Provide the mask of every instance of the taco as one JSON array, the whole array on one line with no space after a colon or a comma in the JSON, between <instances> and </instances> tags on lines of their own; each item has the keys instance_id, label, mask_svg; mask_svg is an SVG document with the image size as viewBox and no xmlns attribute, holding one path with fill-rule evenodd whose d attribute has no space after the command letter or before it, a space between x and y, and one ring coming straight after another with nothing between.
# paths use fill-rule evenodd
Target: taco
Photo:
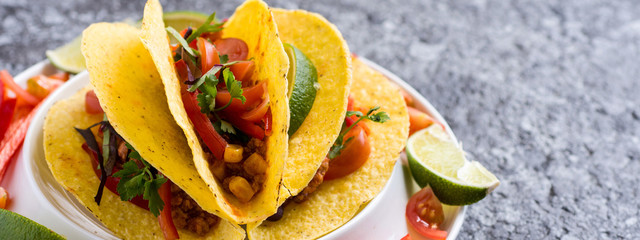
<instances>
[{"instance_id":1,"label":"taco","mask_svg":"<svg viewBox=\"0 0 640 240\"><path fill-rule=\"evenodd\" d=\"M276 212L284 164L287 153L287 133L289 122L286 75L289 68L289 62L278 33L273 17L266 4L258 0L248 0L238 7L233 15L225 23L215 23L213 13L205 23L197 28L187 28L180 32L170 27L166 29L162 21L162 9L157 0L149 0L146 5L142 26L142 40L152 57L163 81L169 108L178 125L182 128L192 152L194 162L199 174L210 190L211 201L215 206L212 213L238 224L260 221ZM179 45L169 45L168 33L179 41Z\"/></svg>"},{"instance_id":2,"label":"taco","mask_svg":"<svg viewBox=\"0 0 640 240\"><path fill-rule=\"evenodd\" d=\"M214 208L210 201L211 195L205 182L201 180L193 163L190 149L182 132L171 116L160 77L148 52L139 39L139 30L124 24L97 23L91 26L83 32L82 51L86 59L91 82L96 91L84 89L68 99L56 103L48 112L44 126L44 146L46 161L56 180L118 237L127 239L174 238L243 239L245 233L242 229L207 212Z\"/></svg>"},{"instance_id":3,"label":"taco","mask_svg":"<svg viewBox=\"0 0 640 240\"><path fill-rule=\"evenodd\" d=\"M327 155L332 160L327 164L323 163L317 172L326 171L323 175L324 180L315 191L307 196L305 201L288 201L283 204L281 218L276 221L264 221L260 225L247 228L249 239L312 239L320 237L343 225L352 218L370 201L379 193L391 175L395 163L406 142L409 128L409 119L406 106L399 89L389 82L387 78L353 57L353 83L351 87L348 109L343 130ZM354 169L352 160L361 158L366 155L365 161ZM283 24L276 9L274 12L279 25ZM343 146L342 151L335 155L336 146ZM379 112L384 110L388 115ZM361 114L356 114L359 109ZM351 141L346 140L353 137Z\"/></svg>"}]
</instances>

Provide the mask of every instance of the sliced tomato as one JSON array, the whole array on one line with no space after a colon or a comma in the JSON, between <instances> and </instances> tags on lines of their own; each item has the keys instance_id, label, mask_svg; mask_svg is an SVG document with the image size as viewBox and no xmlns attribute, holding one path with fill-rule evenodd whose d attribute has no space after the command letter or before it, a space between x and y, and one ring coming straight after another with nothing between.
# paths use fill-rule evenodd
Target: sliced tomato
<instances>
[{"instance_id":1,"label":"sliced tomato","mask_svg":"<svg viewBox=\"0 0 640 240\"><path fill-rule=\"evenodd\" d=\"M6 70L2 70L1 72L0 70L0 80L3 82L4 86L14 92L14 93L19 97L17 98L22 100L28 104L34 106L36 105L42 100L32 95L15 83L12 76Z\"/></svg>"},{"instance_id":2,"label":"sliced tomato","mask_svg":"<svg viewBox=\"0 0 640 240\"><path fill-rule=\"evenodd\" d=\"M412 96L410 95L405 91L401 89L400 90L400 91L404 99L405 103L408 107L412 107L414 105L414 101Z\"/></svg>"},{"instance_id":3,"label":"sliced tomato","mask_svg":"<svg viewBox=\"0 0 640 240\"><path fill-rule=\"evenodd\" d=\"M0 209L6 209L6 208L8 201L9 197L8 193L4 188L0 187Z\"/></svg>"},{"instance_id":4,"label":"sliced tomato","mask_svg":"<svg viewBox=\"0 0 640 240\"><path fill-rule=\"evenodd\" d=\"M217 48L221 55L228 55L230 61L241 61L246 59L248 55L248 47L246 43L242 40L237 38L222 38L224 39L219 39L214 42L215 47Z\"/></svg>"},{"instance_id":5,"label":"sliced tomato","mask_svg":"<svg viewBox=\"0 0 640 240\"><path fill-rule=\"evenodd\" d=\"M200 54L200 69L203 74L207 72L216 64L220 63L219 55L214 45L204 38L199 37L196 39L197 43L197 48Z\"/></svg>"},{"instance_id":6,"label":"sliced tomato","mask_svg":"<svg viewBox=\"0 0 640 240\"><path fill-rule=\"evenodd\" d=\"M402 239L401 237L401 240L412 240L412 239L410 234L405 235Z\"/></svg>"},{"instance_id":7,"label":"sliced tomato","mask_svg":"<svg viewBox=\"0 0 640 240\"><path fill-rule=\"evenodd\" d=\"M447 238L448 232L438 229L444 221L444 213L442 207L442 205L436 197L430 187L426 187L412 196L407 205L405 215L408 229L412 239L418 240L427 239L443 240Z\"/></svg>"},{"instance_id":8,"label":"sliced tomato","mask_svg":"<svg viewBox=\"0 0 640 240\"><path fill-rule=\"evenodd\" d=\"M257 106L253 109L240 115L240 118L252 122L257 122L261 120L263 118L270 106L270 102L268 94L264 96L267 97Z\"/></svg>"},{"instance_id":9,"label":"sliced tomato","mask_svg":"<svg viewBox=\"0 0 640 240\"><path fill-rule=\"evenodd\" d=\"M178 233L173 221L171 213L171 181L167 179L167 181L159 188L158 192L164 204L164 206L158 218L159 224L162 230L165 240L170 240L179 239Z\"/></svg>"},{"instance_id":10,"label":"sliced tomato","mask_svg":"<svg viewBox=\"0 0 640 240\"><path fill-rule=\"evenodd\" d=\"M232 65L229 67L231 72L233 73L236 80L242 81L244 87L245 86L250 82L251 74L252 76L255 66L253 61L242 61Z\"/></svg>"},{"instance_id":11,"label":"sliced tomato","mask_svg":"<svg viewBox=\"0 0 640 240\"><path fill-rule=\"evenodd\" d=\"M325 180L331 180L346 176L359 169L366 162L369 157L371 150L367 134L359 124L354 127L345 135L344 139L345 143L349 138L353 138L345 144L345 147L338 156L330 160L329 167L324 177Z\"/></svg>"},{"instance_id":12,"label":"sliced tomato","mask_svg":"<svg viewBox=\"0 0 640 240\"><path fill-rule=\"evenodd\" d=\"M104 113L103 109L101 107L98 99L94 91L95 90L91 90L86 92L85 97L85 111L90 114L95 114Z\"/></svg>"},{"instance_id":13,"label":"sliced tomato","mask_svg":"<svg viewBox=\"0 0 640 240\"><path fill-rule=\"evenodd\" d=\"M200 107L198 105L197 96L196 92L191 93L186 90L183 85L181 97L186 111L189 118L193 124L196 131L205 144L217 159L223 159L224 152L227 145L226 140L219 135L215 130L210 120L200 111Z\"/></svg>"},{"instance_id":14,"label":"sliced tomato","mask_svg":"<svg viewBox=\"0 0 640 240\"><path fill-rule=\"evenodd\" d=\"M262 127L258 125L258 123L248 121L241 118L236 114L234 113L222 111L219 115L224 119L230 122L230 123L241 131L250 136L258 139L263 140L265 136L265 131Z\"/></svg>"},{"instance_id":15,"label":"sliced tomato","mask_svg":"<svg viewBox=\"0 0 640 240\"><path fill-rule=\"evenodd\" d=\"M227 112L241 113L246 111L259 104L263 98L267 91L265 82L249 87L243 89L243 95L246 99L244 105L241 100L237 99L233 99L231 103L224 111ZM216 96L216 106L222 106L226 105L231 97L227 90L219 90Z\"/></svg>"},{"instance_id":16,"label":"sliced tomato","mask_svg":"<svg viewBox=\"0 0 640 240\"><path fill-rule=\"evenodd\" d=\"M409 135L411 135L416 132L420 130L428 127L435 123L440 125L444 130L444 125L438 122L433 118L425 113L417 109L407 106L410 119L410 130Z\"/></svg>"}]
</instances>

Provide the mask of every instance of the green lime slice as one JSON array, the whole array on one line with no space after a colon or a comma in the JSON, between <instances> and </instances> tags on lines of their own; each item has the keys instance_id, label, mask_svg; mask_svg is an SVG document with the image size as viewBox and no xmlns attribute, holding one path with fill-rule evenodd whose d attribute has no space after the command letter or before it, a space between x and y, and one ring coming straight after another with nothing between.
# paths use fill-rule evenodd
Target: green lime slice
<instances>
[{"instance_id":1,"label":"green lime slice","mask_svg":"<svg viewBox=\"0 0 640 240\"><path fill-rule=\"evenodd\" d=\"M54 50L50 50L46 51L46 55L52 64L61 70L73 73L78 73L86 69L85 60L81 52L81 44L82 36L78 36L70 42ZM173 12L164 12L163 19L166 26L170 26L179 31L189 26L198 27L204 23L208 17L208 15L199 12L189 11L175 11ZM136 23L128 23L140 27L141 20ZM173 43L178 42L171 37L171 42Z\"/></svg>"},{"instance_id":2,"label":"green lime slice","mask_svg":"<svg viewBox=\"0 0 640 240\"><path fill-rule=\"evenodd\" d=\"M81 44L82 36L78 36L70 42L54 50L47 50L46 55L50 62L56 67L64 71L72 73L78 73L86 69L85 60L82 54L81 49Z\"/></svg>"},{"instance_id":3,"label":"green lime slice","mask_svg":"<svg viewBox=\"0 0 640 240\"><path fill-rule=\"evenodd\" d=\"M410 170L417 183L422 187L430 185L435 194L442 203L450 205L466 205L474 203L482 199L499 185L499 180L479 163L475 161L471 162L466 160L465 154L447 134L440 125L433 125L425 129L419 131L412 135L408 140L406 148Z\"/></svg>"},{"instance_id":4,"label":"green lime slice","mask_svg":"<svg viewBox=\"0 0 640 240\"><path fill-rule=\"evenodd\" d=\"M44 239L42 240L51 239L65 239L65 238L45 227L25 217L13 212L4 209L0 209L0 239Z\"/></svg>"},{"instance_id":5,"label":"green lime slice","mask_svg":"<svg viewBox=\"0 0 640 240\"><path fill-rule=\"evenodd\" d=\"M290 124L288 132L289 136L292 136L302 124L309 113L314 103L318 86L317 87L318 82L317 71L311 60L298 49L290 44L285 43L284 46L290 62L290 68L287 76L288 82L288 92L290 112Z\"/></svg>"}]
</instances>

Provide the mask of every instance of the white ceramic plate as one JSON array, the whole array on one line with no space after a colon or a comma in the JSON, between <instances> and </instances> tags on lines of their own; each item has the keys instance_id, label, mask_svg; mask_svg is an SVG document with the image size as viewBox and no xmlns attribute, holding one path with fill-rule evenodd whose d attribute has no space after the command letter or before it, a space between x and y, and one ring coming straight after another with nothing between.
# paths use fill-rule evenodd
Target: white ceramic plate
<instances>
[{"instance_id":1,"label":"white ceramic plate","mask_svg":"<svg viewBox=\"0 0 640 240\"><path fill-rule=\"evenodd\" d=\"M76 76L50 96L41 106L34 118L27 133L22 151L16 164L10 168L6 176L8 181L7 190L12 193L10 209L46 226L70 239L117 239L114 235L105 227L82 205L56 182L48 168L44 156L42 141L42 129L45 117L49 109L55 102L69 97L89 83L88 73L84 72ZM394 168L391 178L379 194L351 220L340 228L326 235L321 239L399 239L407 234L404 212L409 197L420 189L412 180L407 167L406 159L403 155ZM414 97L417 108L428 113L446 126L449 134L456 139L446 122L430 103L414 89L395 75L374 63L360 57L361 60L382 73ZM465 207L457 207L445 206L445 222L443 226L449 233L448 239L455 239L464 220ZM23 87L29 77L42 73L47 74L55 71L47 60L33 66L14 78Z\"/></svg>"}]
</instances>

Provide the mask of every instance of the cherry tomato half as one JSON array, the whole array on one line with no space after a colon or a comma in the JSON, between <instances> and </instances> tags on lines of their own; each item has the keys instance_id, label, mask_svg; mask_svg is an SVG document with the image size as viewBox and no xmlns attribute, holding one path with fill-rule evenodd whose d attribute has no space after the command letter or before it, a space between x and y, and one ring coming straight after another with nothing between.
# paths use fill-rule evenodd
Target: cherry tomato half
<instances>
[{"instance_id":1,"label":"cherry tomato half","mask_svg":"<svg viewBox=\"0 0 640 240\"><path fill-rule=\"evenodd\" d=\"M222 38L224 39L219 39L214 42L215 46L222 55L228 55L230 61L241 61L246 59L248 55L248 46L243 40L235 38Z\"/></svg>"},{"instance_id":2,"label":"cherry tomato half","mask_svg":"<svg viewBox=\"0 0 640 240\"><path fill-rule=\"evenodd\" d=\"M94 91L92 90L91 90L85 93L85 111L90 114L95 114L104 113L104 112L100 105L99 101Z\"/></svg>"},{"instance_id":3,"label":"cherry tomato half","mask_svg":"<svg viewBox=\"0 0 640 240\"><path fill-rule=\"evenodd\" d=\"M416 132L420 130L428 127L435 123L440 124L438 125L444 126L438 122L433 118L425 113L417 109L407 106L410 119L410 130L409 135L411 135Z\"/></svg>"},{"instance_id":4,"label":"cherry tomato half","mask_svg":"<svg viewBox=\"0 0 640 240\"><path fill-rule=\"evenodd\" d=\"M412 239L416 240L427 239L433 239L442 240L446 239L448 232L437 229L444 221L444 215L442 205L433 193L430 187L426 187L415 194L410 198L406 208L405 216L407 223L407 227Z\"/></svg>"},{"instance_id":5,"label":"cherry tomato half","mask_svg":"<svg viewBox=\"0 0 640 240\"><path fill-rule=\"evenodd\" d=\"M329 168L324 176L324 180L330 180L339 178L350 174L360 168L366 162L369 157L371 150L367 135L363 128L359 124L354 127L345 135L344 140L345 141L350 138L353 137L345 146L340 155L331 160L329 164Z\"/></svg>"}]
</instances>

